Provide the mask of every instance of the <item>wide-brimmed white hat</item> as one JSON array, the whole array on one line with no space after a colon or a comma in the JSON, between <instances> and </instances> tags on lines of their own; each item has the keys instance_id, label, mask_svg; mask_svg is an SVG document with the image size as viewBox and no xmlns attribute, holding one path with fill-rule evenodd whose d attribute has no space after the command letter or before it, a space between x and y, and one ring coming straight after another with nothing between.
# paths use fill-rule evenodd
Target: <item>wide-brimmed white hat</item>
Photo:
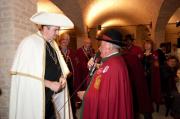
<instances>
[{"instance_id":1,"label":"wide-brimmed white hat","mask_svg":"<svg viewBox=\"0 0 180 119\"><path fill-rule=\"evenodd\" d=\"M40 25L46 25L57 26L65 28L73 28L74 26L71 20L63 14L52 13L44 12L38 12L34 14L30 19L33 23Z\"/></svg>"}]
</instances>

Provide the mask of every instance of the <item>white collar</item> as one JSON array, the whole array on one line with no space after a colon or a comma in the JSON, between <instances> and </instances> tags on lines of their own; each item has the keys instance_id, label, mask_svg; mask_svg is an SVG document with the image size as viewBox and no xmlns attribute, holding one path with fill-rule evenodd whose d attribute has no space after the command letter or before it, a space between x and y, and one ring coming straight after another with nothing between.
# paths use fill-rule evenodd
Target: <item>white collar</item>
<instances>
[{"instance_id":1,"label":"white collar","mask_svg":"<svg viewBox=\"0 0 180 119\"><path fill-rule=\"evenodd\" d=\"M103 58L106 58L119 53L120 52L116 52L112 53L109 55Z\"/></svg>"}]
</instances>

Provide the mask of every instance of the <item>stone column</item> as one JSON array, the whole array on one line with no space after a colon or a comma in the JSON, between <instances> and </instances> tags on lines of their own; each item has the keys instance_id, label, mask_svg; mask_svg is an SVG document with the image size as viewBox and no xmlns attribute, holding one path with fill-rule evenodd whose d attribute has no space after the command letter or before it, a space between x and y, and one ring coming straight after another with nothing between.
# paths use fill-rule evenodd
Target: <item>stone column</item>
<instances>
[{"instance_id":1,"label":"stone column","mask_svg":"<svg viewBox=\"0 0 180 119\"><path fill-rule=\"evenodd\" d=\"M136 28L136 39L141 40L145 40L150 39L150 35L149 37L150 32L147 26L143 25L138 25Z\"/></svg>"},{"instance_id":2,"label":"stone column","mask_svg":"<svg viewBox=\"0 0 180 119\"><path fill-rule=\"evenodd\" d=\"M20 41L26 36L32 33L35 29L34 25L29 21L29 19L37 10L36 0L1 0L0 3L0 35L0 83L0 87L2 91L2 95L0 95L0 119L8 119L9 107L9 103L10 87L11 83L10 76L10 70L15 53L17 47Z\"/></svg>"},{"instance_id":3,"label":"stone column","mask_svg":"<svg viewBox=\"0 0 180 119\"><path fill-rule=\"evenodd\" d=\"M143 48L143 44L145 40L151 39L150 35L150 31L147 26L143 25L140 25L136 26L136 31L135 29L136 32L135 37L136 35L134 43L142 48Z\"/></svg>"},{"instance_id":4,"label":"stone column","mask_svg":"<svg viewBox=\"0 0 180 119\"><path fill-rule=\"evenodd\" d=\"M159 47L162 42L165 42L165 30L161 30L157 31L154 31L154 37L153 38L156 43L156 47Z\"/></svg>"}]
</instances>

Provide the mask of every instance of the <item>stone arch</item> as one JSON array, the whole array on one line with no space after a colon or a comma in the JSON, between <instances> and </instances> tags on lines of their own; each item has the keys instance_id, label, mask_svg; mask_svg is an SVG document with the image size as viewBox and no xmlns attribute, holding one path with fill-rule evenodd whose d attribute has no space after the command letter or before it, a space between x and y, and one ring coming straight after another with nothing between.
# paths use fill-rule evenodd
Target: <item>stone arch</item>
<instances>
[{"instance_id":1,"label":"stone arch","mask_svg":"<svg viewBox=\"0 0 180 119\"><path fill-rule=\"evenodd\" d=\"M72 20L75 25L75 28L77 35L81 35L85 33L86 32L86 28L84 28L85 24L84 26L83 14L82 11L83 11L81 6L78 1L79 0L68 0L62 1L56 0L52 0L52 1L57 7L63 11L65 15L66 15ZM69 8L70 7L72 8Z\"/></svg>"},{"instance_id":2,"label":"stone arch","mask_svg":"<svg viewBox=\"0 0 180 119\"><path fill-rule=\"evenodd\" d=\"M180 6L180 0L164 0L161 6L160 7L159 12L156 17L155 17L153 21L154 21L153 28L152 38L153 38L157 45L158 47L159 45L159 44L165 40L165 29L168 22L170 18L173 14Z\"/></svg>"}]
</instances>

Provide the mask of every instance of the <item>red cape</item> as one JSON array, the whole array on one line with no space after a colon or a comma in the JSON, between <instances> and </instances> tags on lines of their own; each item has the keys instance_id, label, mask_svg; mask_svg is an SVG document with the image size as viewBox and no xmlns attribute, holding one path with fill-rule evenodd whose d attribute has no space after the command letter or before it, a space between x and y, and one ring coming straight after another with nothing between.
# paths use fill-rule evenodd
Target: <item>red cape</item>
<instances>
[{"instance_id":1,"label":"red cape","mask_svg":"<svg viewBox=\"0 0 180 119\"><path fill-rule=\"evenodd\" d=\"M136 56L141 60L143 56L143 52L141 48L138 46L132 45L130 48L124 51L126 53L131 53L131 54Z\"/></svg>"},{"instance_id":2,"label":"red cape","mask_svg":"<svg viewBox=\"0 0 180 119\"><path fill-rule=\"evenodd\" d=\"M123 59L120 55L115 55L110 57L109 57L95 73L89 86L85 94L83 103L82 118L85 119L133 119L133 115L131 89L127 70L126 65Z\"/></svg>"},{"instance_id":3,"label":"red cape","mask_svg":"<svg viewBox=\"0 0 180 119\"><path fill-rule=\"evenodd\" d=\"M93 57L94 53L94 52L93 48L90 55L92 57L88 57L86 53L87 52L85 52L83 47L82 47L78 49L76 53L78 60L77 72L78 72L77 76L77 80L75 81L76 87L77 88L81 85L83 81L86 80L86 76L87 77L89 73L89 68L88 70L87 64L90 58ZM89 84L85 81L85 83L81 86L80 90L86 90L88 85L86 84Z\"/></svg>"},{"instance_id":4,"label":"red cape","mask_svg":"<svg viewBox=\"0 0 180 119\"><path fill-rule=\"evenodd\" d=\"M67 50L67 54L66 55L62 53L64 52L61 51L66 62L66 64L68 59L70 62L70 67L68 64L68 67L73 76L73 81L77 79L77 65L78 61L77 57L75 53L72 49L68 48ZM59 49L61 50L60 46Z\"/></svg>"},{"instance_id":5,"label":"red cape","mask_svg":"<svg viewBox=\"0 0 180 119\"><path fill-rule=\"evenodd\" d=\"M141 113L153 112L152 102L150 97L148 93L148 90L146 80L144 73L144 69L142 64L140 60L136 55L130 53L130 52L123 55L124 58L128 68L129 76L131 82L133 95L134 111L134 112Z\"/></svg>"}]
</instances>

